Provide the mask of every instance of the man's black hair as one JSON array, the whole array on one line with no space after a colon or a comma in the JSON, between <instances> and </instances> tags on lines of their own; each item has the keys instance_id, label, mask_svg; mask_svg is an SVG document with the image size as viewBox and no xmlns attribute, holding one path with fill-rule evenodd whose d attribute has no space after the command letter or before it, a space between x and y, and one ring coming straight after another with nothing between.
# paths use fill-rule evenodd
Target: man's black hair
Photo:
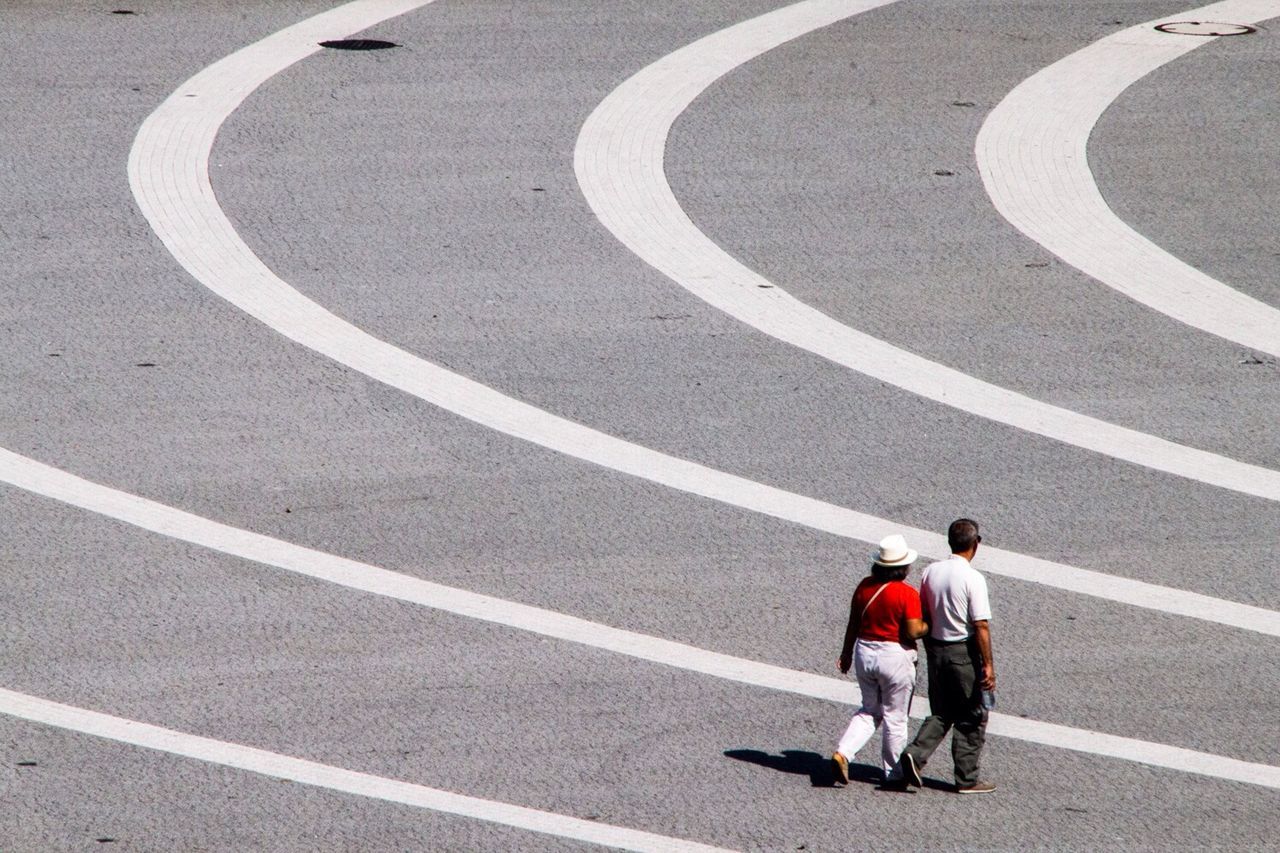
<instances>
[{"instance_id":1,"label":"man's black hair","mask_svg":"<svg viewBox=\"0 0 1280 853\"><path fill-rule=\"evenodd\" d=\"M978 525L975 521L967 518L962 518L954 521L950 526L948 532L948 542L952 553L962 553L971 549L981 541Z\"/></svg>"}]
</instances>

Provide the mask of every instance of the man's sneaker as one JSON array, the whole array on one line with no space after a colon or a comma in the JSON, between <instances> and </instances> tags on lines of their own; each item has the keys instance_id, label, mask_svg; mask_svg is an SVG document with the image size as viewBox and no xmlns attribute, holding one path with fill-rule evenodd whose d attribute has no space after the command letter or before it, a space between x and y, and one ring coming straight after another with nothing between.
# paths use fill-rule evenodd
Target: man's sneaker
<instances>
[{"instance_id":1,"label":"man's sneaker","mask_svg":"<svg viewBox=\"0 0 1280 853\"><path fill-rule=\"evenodd\" d=\"M847 785L850 781L848 764L847 759L838 751L832 754L832 768L836 782Z\"/></svg>"},{"instance_id":2,"label":"man's sneaker","mask_svg":"<svg viewBox=\"0 0 1280 853\"><path fill-rule=\"evenodd\" d=\"M957 787L957 793L962 794L977 794L994 792L996 789L996 784L988 782L978 782L972 785Z\"/></svg>"},{"instance_id":3,"label":"man's sneaker","mask_svg":"<svg viewBox=\"0 0 1280 853\"><path fill-rule=\"evenodd\" d=\"M904 752L901 757L900 763L902 768L904 781L918 788L923 787L923 782L914 758L908 752Z\"/></svg>"}]
</instances>

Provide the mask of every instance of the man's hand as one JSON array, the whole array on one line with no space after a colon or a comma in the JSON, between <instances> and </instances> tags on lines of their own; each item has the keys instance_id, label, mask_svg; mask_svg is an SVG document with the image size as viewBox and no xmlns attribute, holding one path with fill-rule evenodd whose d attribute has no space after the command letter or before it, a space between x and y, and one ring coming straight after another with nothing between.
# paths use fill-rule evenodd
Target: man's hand
<instances>
[{"instance_id":1,"label":"man's hand","mask_svg":"<svg viewBox=\"0 0 1280 853\"><path fill-rule=\"evenodd\" d=\"M852 665L851 657L844 656L842 655L837 662L838 669L843 674L847 674Z\"/></svg>"},{"instance_id":2,"label":"man's hand","mask_svg":"<svg viewBox=\"0 0 1280 853\"><path fill-rule=\"evenodd\" d=\"M994 691L996 687L996 680L993 663L987 662L982 665L982 676L979 683L981 689L985 690Z\"/></svg>"}]
</instances>

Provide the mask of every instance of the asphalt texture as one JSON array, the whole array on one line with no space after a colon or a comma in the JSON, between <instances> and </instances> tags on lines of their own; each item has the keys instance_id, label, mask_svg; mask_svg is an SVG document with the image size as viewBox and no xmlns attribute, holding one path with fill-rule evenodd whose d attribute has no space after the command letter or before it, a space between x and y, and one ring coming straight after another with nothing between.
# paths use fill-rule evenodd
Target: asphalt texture
<instances>
[{"instance_id":1,"label":"asphalt texture","mask_svg":"<svg viewBox=\"0 0 1280 853\"><path fill-rule=\"evenodd\" d=\"M631 73L702 36L783 4L774 2L436 2L366 32L401 45L381 52L323 51L268 80L221 128L210 171L218 200L244 239L277 275L342 318L423 358L554 413L672 455L916 527L941 530L960 514L979 519L989 545L1277 610L1280 509L1272 503L1123 463L943 407L792 348L715 311L629 253L596 219L575 183L572 150L586 115ZM93 480L222 522L407 574L780 666L833 675L849 596L873 547L685 494L538 448L390 389L295 344L211 294L175 263L136 208L125 167L138 125L187 77L241 47L328 7L316 2L103 4L9 3L0 32L0 346L0 446ZM851 709L717 679L331 586L163 537L6 486L0 489L3 634L0 687L175 729L456 792L737 849L1275 849L1279 791L992 736L983 758L996 795L954 797L944 750L926 767L927 788L907 795L879 790L870 780L879 744L864 749L849 788L831 788L825 764ZM843 323L965 372L1064 407L1270 468L1280 464L1280 367L1233 344L1181 326L1069 268L1016 232L989 204L973 160L973 139L987 112L1022 78L1117 29L1185 9L1173 3L992 3L900 1L792 41L733 71L698 98L671 130L665 168L676 196L703 232L748 266ZM584 850L562 839L311 788L0 716L0 850ZM990 575L1002 713L1279 765L1277 643L1259 635ZM1089 155L1104 196L1122 218L1175 255L1266 302L1277 305L1277 35L1268 29L1196 49L1127 90L1095 128Z\"/></svg>"}]
</instances>

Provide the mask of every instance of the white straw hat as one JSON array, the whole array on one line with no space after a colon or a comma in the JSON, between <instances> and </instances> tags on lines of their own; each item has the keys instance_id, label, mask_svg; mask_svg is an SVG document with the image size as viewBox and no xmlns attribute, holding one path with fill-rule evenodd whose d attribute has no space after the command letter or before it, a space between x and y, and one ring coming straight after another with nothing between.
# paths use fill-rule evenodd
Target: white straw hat
<instances>
[{"instance_id":1,"label":"white straw hat","mask_svg":"<svg viewBox=\"0 0 1280 853\"><path fill-rule=\"evenodd\" d=\"M908 548L904 537L900 534L894 534L884 538L880 543L878 552L873 559L875 563L882 566L893 567L909 565L915 561L918 555L915 550Z\"/></svg>"}]
</instances>

